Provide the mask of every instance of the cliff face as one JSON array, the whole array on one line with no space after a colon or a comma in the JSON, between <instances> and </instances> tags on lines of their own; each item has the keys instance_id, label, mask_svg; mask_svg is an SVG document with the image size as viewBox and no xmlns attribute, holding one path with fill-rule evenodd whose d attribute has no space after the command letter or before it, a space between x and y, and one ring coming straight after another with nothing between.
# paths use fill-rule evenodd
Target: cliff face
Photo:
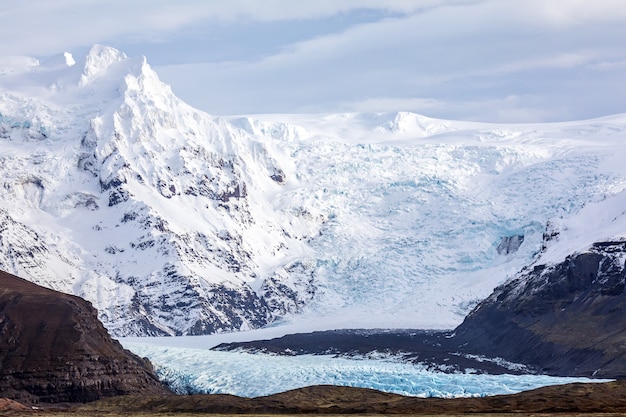
<instances>
[{"instance_id":1,"label":"cliff face","mask_svg":"<svg viewBox=\"0 0 626 417\"><path fill-rule=\"evenodd\" d=\"M455 340L460 346L480 354L495 356L536 367L538 371L550 374L595 376L599 377L626 378L626 297L624 293L626 273L624 262L626 251L626 241L597 242L586 252L571 255L561 263L549 266L539 265L526 272L516 279L496 289L494 293L474 310L456 330Z\"/></svg>"},{"instance_id":2,"label":"cliff face","mask_svg":"<svg viewBox=\"0 0 626 417\"><path fill-rule=\"evenodd\" d=\"M0 271L0 396L14 399L24 402L85 402L120 394L163 394L168 392L154 376L149 362L138 357L123 349L119 342L113 340L97 318L97 313L90 303L80 298L43 288L12 275Z\"/></svg>"}]
</instances>

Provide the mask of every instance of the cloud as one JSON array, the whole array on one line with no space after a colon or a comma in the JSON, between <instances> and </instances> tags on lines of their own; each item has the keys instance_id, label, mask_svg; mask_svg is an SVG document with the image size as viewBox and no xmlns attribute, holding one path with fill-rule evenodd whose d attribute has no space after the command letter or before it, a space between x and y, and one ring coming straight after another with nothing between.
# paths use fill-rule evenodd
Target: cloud
<instances>
[{"instance_id":1,"label":"cloud","mask_svg":"<svg viewBox=\"0 0 626 417\"><path fill-rule=\"evenodd\" d=\"M131 2L116 0L19 0L4 0L0 6L0 35L4 39L12 39L12 42L3 42L0 48L1 55L18 54L52 54L81 46L87 46L120 36L129 36L150 38L164 32L175 30L202 18L196 12L200 6L197 2L174 2L135 0Z\"/></svg>"},{"instance_id":2,"label":"cloud","mask_svg":"<svg viewBox=\"0 0 626 417\"><path fill-rule=\"evenodd\" d=\"M462 0L307 0L303 1L281 0L221 0L215 1L193 0L4 0L0 4L0 37L13 40L0 44L0 55L33 54L51 54L74 48L124 37L140 40L157 40L168 33L196 24L210 25L221 21L237 24L242 21L274 22L279 21L317 19L363 9L373 9L393 13L408 13L452 3L462 3Z\"/></svg>"},{"instance_id":3,"label":"cloud","mask_svg":"<svg viewBox=\"0 0 626 417\"><path fill-rule=\"evenodd\" d=\"M368 110L374 111L405 110L421 111L434 116L503 121L509 116L512 120L554 120L598 115L598 111L614 112L626 110L624 101L612 86L623 81L620 64L626 57L622 44L626 36L626 20L616 2L599 1L599 11L589 12L586 3L574 1L495 0L478 2L437 3L436 7L353 25L344 30L313 37L283 46L276 52L252 59L198 65L164 66L158 68L164 77L193 104L215 113L224 113ZM599 68L605 69L600 77Z\"/></svg>"},{"instance_id":4,"label":"cloud","mask_svg":"<svg viewBox=\"0 0 626 417\"><path fill-rule=\"evenodd\" d=\"M594 116L601 112L626 111L623 89L626 29L626 11L622 0L349 0L218 0L214 1L198 0L4 0L0 6L0 36L13 41L0 43L0 55L42 55L88 47L93 43L123 45L131 55L144 54L179 96L193 105L216 114L239 113L357 110L366 108L376 111L389 111L392 105L406 106L395 110L423 109L428 115L474 119L559 119Z\"/></svg>"},{"instance_id":5,"label":"cloud","mask_svg":"<svg viewBox=\"0 0 626 417\"><path fill-rule=\"evenodd\" d=\"M614 51L622 47L622 34L626 34L626 18L617 25L601 27L578 24L577 28L565 28L558 26L537 27L536 23L541 15L549 14L542 6L531 7L525 1L508 0L505 4L513 10L502 8L503 2L494 1L457 7L442 8L425 13L385 19L352 27L342 32L317 37L285 46L281 52L254 62L243 62L253 72L298 71L313 66L318 70L347 68L352 74L354 68L374 72L386 68L410 68L414 73L427 75L426 82L432 82L432 76L446 78L479 73L516 72L538 68L572 68L600 59L611 46ZM228 63L229 71L238 64Z\"/></svg>"},{"instance_id":6,"label":"cloud","mask_svg":"<svg viewBox=\"0 0 626 417\"><path fill-rule=\"evenodd\" d=\"M617 70L626 71L626 60L617 60L613 61L609 60L604 60L591 65L590 64L590 68L600 71L612 71Z\"/></svg>"},{"instance_id":7,"label":"cloud","mask_svg":"<svg viewBox=\"0 0 626 417\"><path fill-rule=\"evenodd\" d=\"M552 26L561 27L568 27L579 26L591 23L595 24L617 22L623 22L626 18L626 9L622 0L602 0L593 2L582 0L528 0L527 7L529 11L534 11L533 16Z\"/></svg>"}]
</instances>

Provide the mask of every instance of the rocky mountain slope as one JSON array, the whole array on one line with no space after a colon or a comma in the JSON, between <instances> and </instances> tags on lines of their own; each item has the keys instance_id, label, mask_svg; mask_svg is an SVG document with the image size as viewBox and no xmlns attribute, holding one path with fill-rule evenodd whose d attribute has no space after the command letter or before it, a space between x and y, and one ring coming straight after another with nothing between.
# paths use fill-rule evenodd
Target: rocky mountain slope
<instances>
[{"instance_id":1,"label":"rocky mountain slope","mask_svg":"<svg viewBox=\"0 0 626 417\"><path fill-rule=\"evenodd\" d=\"M0 98L0 166L4 177L0 193L5 202L0 209L0 267L51 288L85 297L96 306L103 321L114 334L164 335L209 333L226 330L241 330L262 326L289 312L297 311L313 292L306 266L294 261L310 235L315 234L322 220L305 211L274 211L264 193L276 193L286 182L286 174L263 144L225 122L196 111L180 101L149 67L144 58L129 58L113 48L94 46L80 66L67 58L13 69L0 75L5 91Z\"/></svg>"},{"instance_id":2,"label":"rocky mountain slope","mask_svg":"<svg viewBox=\"0 0 626 417\"><path fill-rule=\"evenodd\" d=\"M0 396L14 399L26 403L86 402L106 397L125 394L165 394L170 393L154 376L149 362L123 349L121 345L110 337L107 331L98 320L96 312L89 303L75 296L64 294L44 288L4 272L0 272Z\"/></svg>"},{"instance_id":3,"label":"rocky mountain slope","mask_svg":"<svg viewBox=\"0 0 626 417\"><path fill-rule=\"evenodd\" d=\"M599 377L626 378L626 341L624 312L626 308L626 298L624 294L626 274L624 262L626 258L626 241L597 242L587 251L570 255L563 262L553 265L537 265L524 272L521 276L499 288L476 308L456 330L455 339L472 351L488 357L499 357L512 361L529 365L539 372L556 375L582 375Z\"/></svg>"},{"instance_id":4,"label":"rocky mountain slope","mask_svg":"<svg viewBox=\"0 0 626 417\"><path fill-rule=\"evenodd\" d=\"M588 204L571 217L551 223L544 234L542 249L535 261L510 280L498 288L472 311L455 331L455 338L462 345L470 346L475 352L490 356L496 355L511 361L525 363L544 373L563 375L580 375L617 378L626 377L626 337L623 332L626 325L623 315L626 304L624 289L626 285L626 213L623 208L626 201L625 193L621 192Z\"/></svg>"}]
</instances>

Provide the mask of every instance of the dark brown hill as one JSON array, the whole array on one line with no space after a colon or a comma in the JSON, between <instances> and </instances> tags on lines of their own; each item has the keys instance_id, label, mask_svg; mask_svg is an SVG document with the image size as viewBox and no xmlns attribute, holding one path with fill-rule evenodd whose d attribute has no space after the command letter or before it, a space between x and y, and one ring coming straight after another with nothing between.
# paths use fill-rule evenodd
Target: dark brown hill
<instances>
[{"instance_id":1,"label":"dark brown hill","mask_svg":"<svg viewBox=\"0 0 626 417\"><path fill-rule=\"evenodd\" d=\"M48 402L85 402L122 394L164 394L169 392L155 377L148 362L123 349L119 342L113 340L98 319L96 311L90 303L80 298L47 289L4 272L0 272L0 396L17 400L25 403Z\"/></svg>"},{"instance_id":2,"label":"dark brown hill","mask_svg":"<svg viewBox=\"0 0 626 417\"><path fill-rule=\"evenodd\" d=\"M430 414L501 413L621 413L626 412L626 382L612 382L593 384L575 384L546 387L517 394L477 398L464 398L452 399L407 397L368 389L331 386L312 386L269 396L249 399L227 395L156 396L150 397L124 396L102 400L79 407L84 411L91 413L97 412L126 414L139 413L212 413L235 414Z\"/></svg>"}]
</instances>

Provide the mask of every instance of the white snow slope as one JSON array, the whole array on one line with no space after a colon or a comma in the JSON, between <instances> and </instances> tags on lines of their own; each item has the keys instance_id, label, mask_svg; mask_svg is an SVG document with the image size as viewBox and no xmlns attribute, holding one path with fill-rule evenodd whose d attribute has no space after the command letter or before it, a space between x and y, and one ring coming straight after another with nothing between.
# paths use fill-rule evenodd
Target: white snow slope
<instances>
[{"instance_id":1,"label":"white snow slope","mask_svg":"<svg viewBox=\"0 0 626 417\"><path fill-rule=\"evenodd\" d=\"M181 102L150 68L143 57L131 58L112 48L96 45L80 63L67 53L45 63L22 57L0 60L0 268L46 286L82 296L92 302L114 336L198 334L251 329L278 322L300 323L303 328L380 327L447 328L455 327L476 303L531 262L555 262L600 240L625 234L622 200L626 199L626 114L586 121L548 124L502 125L437 120L410 113L212 117ZM549 225L562 233L542 253L543 235Z\"/></svg>"}]
</instances>

